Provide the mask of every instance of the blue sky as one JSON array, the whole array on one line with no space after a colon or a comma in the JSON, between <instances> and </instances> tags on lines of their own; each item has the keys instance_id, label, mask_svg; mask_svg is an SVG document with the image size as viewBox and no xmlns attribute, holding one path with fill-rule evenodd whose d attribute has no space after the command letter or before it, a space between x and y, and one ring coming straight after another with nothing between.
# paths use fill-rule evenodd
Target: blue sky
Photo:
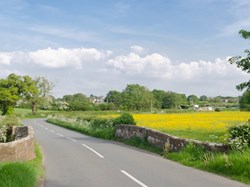
<instances>
[{"instance_id":1,"label":"blue sky","mask_svg":"<svg viewBox=\"0 0 250 187\"><path fill-rule=\"evenodd\" d=\"M160 89L192 94L213 96L220 95L240 95L241 93L236 90L234 85L250 78L250 77L226 62L229 57L237 55L244 55L243 51L249 47L249 42L241 38L237 32L241 29L250 30L250 0L145 0L141 1L129 0L120 1L110 0L94 0L90 1L82 0L0 0L0 77L5 77L12 72L23 75L27 74L33 77L44 76L55 83L54 95L59 97L65 94L80 92L87 94L104 95L110 90L122 90L127 84L138 83L152 89Z\"/></svg>"}]
</instances>

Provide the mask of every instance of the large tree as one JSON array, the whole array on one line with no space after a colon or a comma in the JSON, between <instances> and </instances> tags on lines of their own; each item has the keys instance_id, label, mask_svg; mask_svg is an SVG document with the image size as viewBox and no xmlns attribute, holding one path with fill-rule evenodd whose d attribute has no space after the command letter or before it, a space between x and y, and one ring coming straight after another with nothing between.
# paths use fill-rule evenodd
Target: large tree
<instances>
[{"instance_id":1,"label":"large tree","mask_svg":"<svg viewBox=\"0 0 250 187\"><path fill-rule=\"evenodd\" d=\"M244 71L247 71L245 72L250 73L250 50L248 49L246 49L245 52L247 56L245 58L241 56L236 56L229 59L229 61L231 64L235 64ZM245 90L250 90L250 80L245 82L244 82L236 86L236 87L238 90L242 90L247 89ZM250 31L242 30L240 30L239 33L244 39L250 39Z\"/></svg>"},{"instance_id":2,"label":"large tree","mask_svg":"<svg viewBox=\"0 0 250 187\"><path fill-rule=\"evenodd\" d=\"M187 105L187 101L186 96L185 94L180 94L173 92L167 91L163 99L163 108L169 109L174 108L178 108L182 105Z\"/></svg>"},{"instance_id":3,"label":"large tree","mask_svg":"<svg viewBox=\"0 0 250 187\"><path fill-rule=\"evenodd\" d=\"M163 90L160 90L154 89L152 92L155 99L154 107L162 109L163 107L164 109L163 104L163 100L166 94L167 93Z\"/></svg>"},{"instance_id":4,"label":"large tree","mask_svg":"<svg viewBox=\"0 0 250 187\"><path fill-rule=\"evenodd\" d=\"M0 103L2 114L3 115L12 113L17 101L21 98L21 95L23 91L22 84L23 81L21 76L18 76L14 74L10 74L6 79L0 79Z\"/></svg>"},{"instance_id":5,"label":"large tree","mask_svg":"<svg viewBox=\"0 0 250 187\"><path fill-rule=\"evenodd\" d=\"M250 73L250 50L248 49L245 50L246 56L244 59L242 56L236 56L229 59L229 61L231 64L235 64L244 71L248 73ZM249 106L250 104L250 93L249 95L250 89L250 80L245 82L244 82L236 86L237 89L241 91L245 89L247 89L246 90L243 95L240 101L240 108L244 110L250 110ZM239 33L244 39L250 39L250 31L242 30L240 30Z\"/></svg>"},{"instance_id":6,"label":"large tree","mask_svg":"<svg viewBox=\"0 0 250 187\"><path fill-rule=\"evenodd\" d=\"M104 100L104 101L108 103L113 103L118 109L121 103L121 94L120 92L115 90L112 90L108 92Z\"/></svg>"},{"instance_id":7,"label":"large tree","mask_svg":"<svg viewBox=\"0 0 250 187\"><path fill-rule=\"evenodd\" d=\"M76 111L80 110L84 111L89 110L93 107L92 106L89 100L85 95L81 93L76 93L78 94L71 95L67 95L63 96L63 100L67 102L68 104L69 110Z\"/></svg>"},{"instance_id":8,"label":"large tree","mask_svg":"<svg viewBox=\"0 0 250 187\"><path fill-rule=\"evenodd\" d=\"M24 76L24 87L26 88L24 94L25 99L31 103L32 113L33 115L36 114L37 109L37 105L42 103L45 102L46 102L46 98L51 94L51 91L53 87L53 83L49 82L45 77L38 77L34 80L31 78L27 76Z\"/></svg>"},{"instance_id":9,"label":"large tree","mask_svg":"<svg viewBox=\"0 0 250 187\"><path fill-rule=\"evenodd\" d=\"M123 91L121 94L121 105L123 109L128 110L148 110L152 107L154 100L153 94L145 87L138 84L129 84Z\"/></svg>"}]
</instances>

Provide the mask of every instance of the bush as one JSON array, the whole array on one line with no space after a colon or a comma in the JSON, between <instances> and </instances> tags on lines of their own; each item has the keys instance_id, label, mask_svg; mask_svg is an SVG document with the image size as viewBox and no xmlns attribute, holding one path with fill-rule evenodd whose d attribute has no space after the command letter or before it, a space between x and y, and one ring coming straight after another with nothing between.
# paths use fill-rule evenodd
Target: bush
<instances>
[{"instance_id":1,"label":"bush","mask_svg":"<svg viewBox=\"0 0 250 187\"><path fill-rule=\"evenodd\" d=\"M124 113L122 114L118 117L113 120L115 126L116 125L126 124L131 125L136 125L136 123L133 117L130 113Z\"/></svg>"},{"instance_id":2,"label":"bush","mask_svg":"<svg viewBox=\"0 0 250 187\"><path fill-rule=\"evenodd\" d=\"M215 112L220 112L221 110L221 108L215 108Z\"/></svg>"},{"instance_id":3,"label":"bush","mask_svg":"<svg viewBox=\"0 0 250 187\"><path fill-rule=\"evenodd\" d=\"M12 128L13 126L17 126L19 123L19 122L18 118L14 115L9 115L2 117L0 120L0 142L8 142L13 140L12 132Z\"/></svg>"},{"instance_id":4,"label":"bush","mask_svg":"<svg viewBox=\"0 0 250 187\"><path fill-rule=\"evenodd\" d=\"M242 125L233 127L229 129L229 132L230 136L228 140L229 145L231 145L232 149L239 150L237 151L242 151L246 149L248 147L250 147L250 123L247 123Z\"/></svg>"}]
</instances>

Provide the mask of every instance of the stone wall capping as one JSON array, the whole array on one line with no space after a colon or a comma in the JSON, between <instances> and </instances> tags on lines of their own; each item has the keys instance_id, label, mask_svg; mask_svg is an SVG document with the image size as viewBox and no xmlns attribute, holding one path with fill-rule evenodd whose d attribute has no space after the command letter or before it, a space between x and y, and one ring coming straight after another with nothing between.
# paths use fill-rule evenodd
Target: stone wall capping
<instances>
[{"instance_id":1,"label":"stone wall capping","mask_svg":"<svg viewBox=\"0 0 250 187\"><path fill-rule=\"evenodd\" d=\"M0 143L0 162L8 162L25 161L34 159L36 157L35 153L34 134L33 128L30 126L24 126L20 127L13 127L13 131L12 131L15 138L15 140L11 142L4 143Z\"/></svg>"}]
</instances>

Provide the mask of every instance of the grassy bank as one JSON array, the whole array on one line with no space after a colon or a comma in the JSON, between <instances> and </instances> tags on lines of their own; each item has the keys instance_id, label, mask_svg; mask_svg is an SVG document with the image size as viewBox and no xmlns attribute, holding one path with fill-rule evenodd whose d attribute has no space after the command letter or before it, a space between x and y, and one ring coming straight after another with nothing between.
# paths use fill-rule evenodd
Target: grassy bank
<instances>
[{"instance_id":1,"label":"grassy bank","mask_svg":"<svg viewBox=\"0 0 250 187\"><path fill-rule=\"evenodd\" d=\"M37 186L39 182L42 178L44 175L44 170L42 164L42 154L40 149L38 145L35 146L36 158L30 161L21 162L9 163L0 163L0 187L33 187Z\"/></svg>"},{"instance_id":2,"label":"grassy bank","mask_svg":"<svg viewBox=\"0 0 250 187\"><path fill-rule=\"evenodd\" d=\"M112 126L110 126L96 127L94 123L94 125L90 124L94 122L84 121L80 123L76 121L72 123L55 119L49 118L47 121L53 124L69 129L82 133L88 135L100 138L105 139L111 140L114 139L114 127ZM107 123L108 123L107 119L106 122ZM98 122L101 123L101 121ZM104 123L104 120L103 121Z\"/></svg>"},{"instance_id":3,"label":"grassy bank","mask_svg":"<svg viewBox=\"0 0 250 187\"><path fill-rule=\"evenodd\" d=\"M177 153L168 153L166 156L168 159L176 161L185 165L200 169L218 174L245 183L250 184L250 148L242 152L234 151L227 154L219 153L208 152L201 148L197 147L193 145L189 145L181 151Z\"/></svg>"}]
</instances>

